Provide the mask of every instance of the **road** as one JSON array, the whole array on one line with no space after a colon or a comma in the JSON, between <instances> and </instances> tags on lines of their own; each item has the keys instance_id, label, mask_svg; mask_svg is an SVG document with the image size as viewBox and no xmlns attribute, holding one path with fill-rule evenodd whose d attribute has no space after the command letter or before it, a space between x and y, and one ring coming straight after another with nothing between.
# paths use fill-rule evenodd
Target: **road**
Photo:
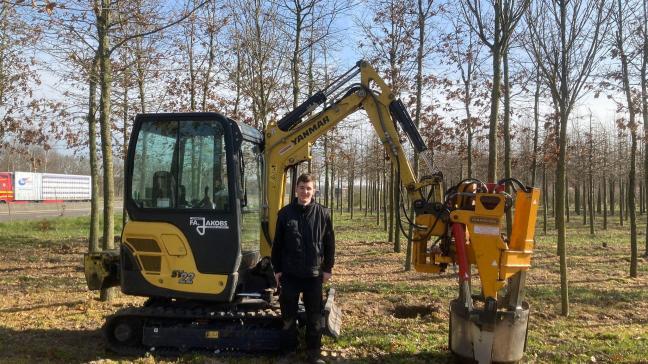
<instances>
[{"instance_id":1,"label":"road","mask_svg":"<svg viewBox=\"0 0 648 364\"><path fill-rule=\"evenodd\" d=\"M80 216L89 216L90 212L90 202L64 202L62 203L42 203L0 204L0 222L20 220L38 220L58 217L63 216L69 217ZM115 211L122 210L122 201L115 201L114 206ZM103 202L100 202L101 206L103 206Z\"/></svg>"}]
</instances>

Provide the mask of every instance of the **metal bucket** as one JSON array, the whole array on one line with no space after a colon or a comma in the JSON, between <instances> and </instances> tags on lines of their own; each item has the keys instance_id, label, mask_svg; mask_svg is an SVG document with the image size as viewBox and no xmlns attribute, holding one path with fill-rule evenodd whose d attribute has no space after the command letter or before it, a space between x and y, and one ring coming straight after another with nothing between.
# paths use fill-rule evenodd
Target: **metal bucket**
<instances>
[{"instance_id":1,"label":"metal bucket","mask_svg":"<svg viewBox=\"0 0 648 364\"><path fill-rule=\"evenodd\" d=\"M449 345L451 350L458 358L468 362L488 363L492 362L505 363L517 362L522 359L526 346L526 338L528 326L529 306L528 302L523 302L520 310L514 311L497 311L494 331L482 330L479 325L470 319L470 315L459 300L453 300L450 305L451 316L450 320ZM479 313L479 310L473 310L472 314Z\"/></svg>"}]
</instances>

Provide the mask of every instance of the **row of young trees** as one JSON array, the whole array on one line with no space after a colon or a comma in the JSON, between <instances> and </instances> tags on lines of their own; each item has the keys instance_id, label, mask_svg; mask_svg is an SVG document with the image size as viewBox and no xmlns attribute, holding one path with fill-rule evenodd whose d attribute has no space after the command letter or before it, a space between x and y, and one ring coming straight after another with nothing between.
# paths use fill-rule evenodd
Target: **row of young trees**
<instances>
[{"instance_id":1,"label":"row of young trees","mask_svg":"<svg viewBox=\"0 0 648 364\"><path fill-rule=\"evenodd\" d=\"M124 157L133 114L140 112L204 110L217 111L261 129L333 79L350 63L349 54L369 60L404 100L432 151L431 159L451 183L471 175L489 181L516 176L544 187L545 200L553 203L561 273L563 314L568 315L566 219L570 202L580 207L583 200L591 201L586 211L592 211L595 191L604 191L600 200L626 203L630 227L631 276L636 276L638 260L636 194L648 185L645 139L648 114L646 82L648 13L645 2L610 0L463 0L458 2L423 0L300 0L286 1L236 0L189 0L181 4L141 0L96 0L92 2L72 1L63 5L47 2L2 2L0 12L0 105L2 150L19 152L26 143L45 145L53 138L65 139L72 147L88 152L93 176L103 176L104 213L103 240L99 243L97 199L93 199L93 220L90 239L92 250L113 248L112 197L115 193L113 169ZM373 210L390 232L389 239L400 249L399 221L412 212L401 209L397 171L392 170L371 131L350 122L318 141L313 168L321 171L324 203L336 206L356 206L369 214ZM598 118L582 118L584 107L599 100L612 103L617 110L615 121ZM42 74L58 79L64 97L50 98L32 92ZM412 158L416 171L425 172L417 157ZM93 196L99 196L100 182L95 178ZM638 173L636 158L645 160Z\"/></svg>"}]
</instances>

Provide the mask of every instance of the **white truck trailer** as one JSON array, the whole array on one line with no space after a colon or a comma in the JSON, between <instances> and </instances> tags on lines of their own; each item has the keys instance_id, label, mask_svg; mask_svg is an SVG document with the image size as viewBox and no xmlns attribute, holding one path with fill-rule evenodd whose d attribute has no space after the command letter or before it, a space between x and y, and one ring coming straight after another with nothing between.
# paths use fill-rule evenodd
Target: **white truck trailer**
<instances>
[{"instance_id":1,"label":"white truck trailer","mask_svg":"<svg viewBox=\"0 0 648 364\"><path fill-rule=\"evenodd\" d=\"M11 189L13 193L11 197L3 198L6 202L13 201L82 201L91 199L91 177L86 175L78 175L43 173L21 172L6 172L2 174L11 186Z\"/></svg>"}]
</instances>

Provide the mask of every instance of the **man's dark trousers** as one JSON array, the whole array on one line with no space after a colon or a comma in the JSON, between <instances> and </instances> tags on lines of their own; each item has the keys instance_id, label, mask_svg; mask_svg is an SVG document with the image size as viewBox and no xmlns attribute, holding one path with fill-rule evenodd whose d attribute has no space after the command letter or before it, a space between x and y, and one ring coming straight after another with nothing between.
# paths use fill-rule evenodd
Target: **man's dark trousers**
<instances>
[{"instance_id":1,"label":"man's dark trousers","mask_svg":"<svg viewBox=\"0 0 648 364\"><path fill-rule=\"evenodd\" d=\"M307 351L309 356L319 356L321 348L321 340L322 282L322 277L310 277L304 278L284 273L280 278L281 286L280 303L283 321L282 349L287 352L296 349L297 343L297 330L296 323L298 307L299 294L303 292L303 300L306 312L306 341Z\"/></svg>"}]
</instances>

